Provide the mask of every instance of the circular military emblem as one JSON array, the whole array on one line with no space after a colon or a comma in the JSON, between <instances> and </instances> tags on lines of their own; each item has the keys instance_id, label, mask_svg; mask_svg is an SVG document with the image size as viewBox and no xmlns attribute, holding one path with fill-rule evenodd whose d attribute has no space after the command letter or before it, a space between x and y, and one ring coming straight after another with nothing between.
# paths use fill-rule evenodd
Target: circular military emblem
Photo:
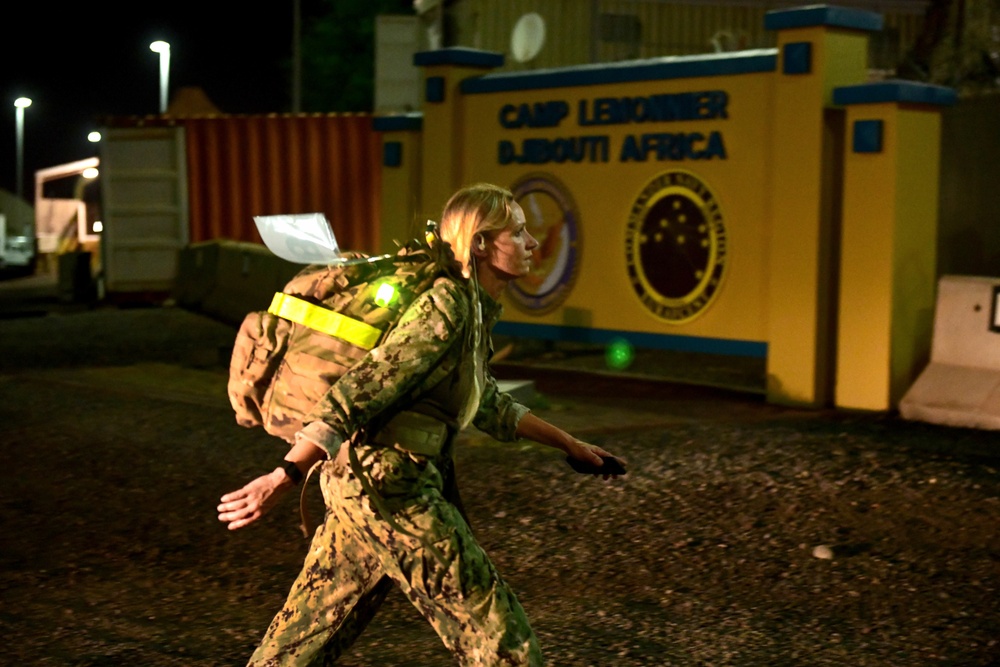
<instances>
[{"instance_id":1,"label":"circular military emblem","mask_svg":"<svg viewBox=\"0 0 1000 667\"><path fill-rule=\"evenodd\" d=\"M519 308L533 314L543 314L556 308L564 302L573 286L579 266L580 241L577 208L569 192L558 180L547 174L531 174L517 181L510 189L524 211L528 231L539 243L534 252L534 266L530 274L512 282L506 292L512 303Z\"/></svg>"},{"instance_id":2,"label":"circular military emblem","mask_svg":"<svg viewBox=\"0 0 1000 667\"><path fill-rule=\"evenodd\" d=\"M727 263L726 231L719 203L709 188L693 173L682 170L673 170L657 175L648 183L634 202L629 215L626 240L627 268L631 285L643 304L652 314L672 324L685 323L699 316L712 302L717 295L723 279Z\"/></svg>"}]
</instances>

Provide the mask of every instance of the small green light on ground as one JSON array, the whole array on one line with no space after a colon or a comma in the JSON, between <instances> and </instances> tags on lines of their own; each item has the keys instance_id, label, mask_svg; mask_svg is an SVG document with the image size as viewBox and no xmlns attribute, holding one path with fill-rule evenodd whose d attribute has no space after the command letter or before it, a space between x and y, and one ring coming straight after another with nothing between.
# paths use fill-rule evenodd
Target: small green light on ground
<instances>
[{"instance_id":1,"label":"small green light on ground","mask_svg":"<svg viewBox=\"0 0 1000 667\"><path fill-rule=\"evenodd\" d=\"M612 369L617 370L623 370L629 367L634 359L634 351L632 345L625 338L616 338L609 343L605 354L607 366Z\"/></svg>"},{"instance_id":2,"label":"small green light on ground","mask_svg":"<svg viewBox=\"0 0 1000 667\"><path fill-rule=\"evenodd\" d=\"M382 283L377 289L374 299L375 304L381 307L388 307L393 300L396 294L396 290L394 286L388 283Z\"/></svg>"}]
</instances>

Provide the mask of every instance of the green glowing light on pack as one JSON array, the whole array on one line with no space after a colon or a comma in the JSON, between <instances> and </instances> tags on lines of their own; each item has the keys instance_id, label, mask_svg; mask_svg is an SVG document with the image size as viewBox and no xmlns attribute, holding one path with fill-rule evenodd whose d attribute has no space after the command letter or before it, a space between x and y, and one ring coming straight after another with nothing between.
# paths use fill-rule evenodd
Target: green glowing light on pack
<instances>
[{"instance_id":1,"label":"green glowing light on pack","mask_svg":"<svg viewBox=\"0 0 1000 667\"><path fill-rule=\"evenodd\" d=\"M388 307L396 297L396 288L388 282L380 284L377 290L374 299L375 304L381 307Z\"/></svg>"},{"instance_id":2,"label":"green glowing light on pack","mask_svg":"<svg viewBox=\"0 0 1000 667\"><path fill-rule=\"evenodd\" d=\"M634 351L632 345L625 338L616 338L609 343L605 354L607 366L612 369L617 370L623 370L629 367L634 359Z\"/></svg>"}]
</instances>

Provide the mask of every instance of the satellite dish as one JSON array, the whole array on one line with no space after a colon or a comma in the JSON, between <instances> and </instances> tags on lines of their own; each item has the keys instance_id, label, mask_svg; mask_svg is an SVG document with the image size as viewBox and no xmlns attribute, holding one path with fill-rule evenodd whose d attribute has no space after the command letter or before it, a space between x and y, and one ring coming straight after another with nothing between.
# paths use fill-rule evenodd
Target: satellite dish
<instances>
[{"instance_id":1,"label":"satellite dish","mask_svg":"<svg viewBox=\"0 0 1000 667\"><path fill-rule=\"evenodd\" d=\"M525 63L536 57L544 45L546 32L544 19L537 13L532 12L523 15L519 18L512 30L510 48L512 56L517 62Z\"/></svg>"}]
</instances>

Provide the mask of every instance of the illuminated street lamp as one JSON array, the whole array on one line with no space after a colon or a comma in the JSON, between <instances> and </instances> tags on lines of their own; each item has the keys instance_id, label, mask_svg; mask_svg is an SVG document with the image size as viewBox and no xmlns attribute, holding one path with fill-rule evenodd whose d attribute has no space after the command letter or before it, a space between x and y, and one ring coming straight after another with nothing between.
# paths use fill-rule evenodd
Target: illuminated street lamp
<instances>
[{"instance_id":1,"label":"illuminated street lamp","mask_svg":"<svg viewBox=\"0 0 1000 667\"><path fill-rule=\"evenodd\" d=\"M87 167L78 175L74 189L74 193L73 198L79 200L84 200L84 190L89 181L92 181L99 176L99 170L95 167Z\"/></svg>"},{"instance_id":2,"label":"illuminated street lamp","mask_svg":"<svg viewBox=\"0 0 1000 667\"><path fill-rule=\"evenodd\" d=\"M88 135L88 140L92 143L99 143L102 137L100 131L91 131Z\"/></svg>"},{"instance_id":3,"label":"illuminated street lamp","mask_svg":"<svg viewBox=\"0 0 1000 667\"><path fill-rule=\"evenodd\" d=\"M160 73L159 82L160 80L160 113L166 113L167 107L167 99L170 53L170 46L166 41L157 40L150 44L151 51L159 53Z\"/></svg>"},{"instance_id":4,"label":"illuminated street lamp","mask_svg":"<svg viewBox=\"0 0 1000 667\"><path fill-rule=\"evenodd\" d=\"M23 171L23 163L24 159L23 150L24 124L24 109L32 104L32 99L25 97L20 97L15 100L14 105L16 109L16 190L18 197L23 197L23 188L24 184Z\"/></svg>"}]
</instances>

